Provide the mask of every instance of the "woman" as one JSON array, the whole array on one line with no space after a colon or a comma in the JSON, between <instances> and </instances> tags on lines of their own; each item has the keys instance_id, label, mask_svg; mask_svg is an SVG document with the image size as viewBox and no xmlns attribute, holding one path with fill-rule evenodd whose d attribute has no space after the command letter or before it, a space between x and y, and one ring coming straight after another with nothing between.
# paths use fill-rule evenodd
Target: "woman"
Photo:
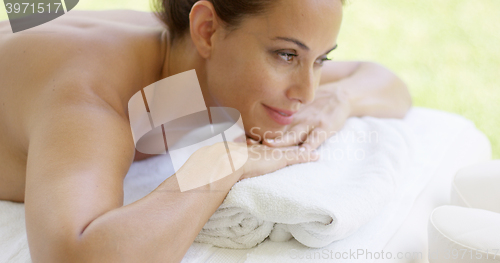
<instances>
[{"instance_id":1,"label":"woman","mask_svg":"<svg viewBox=\"0 0 500 263\"><path fill-rule=\"evenodd\" d=\"M318 155L300 155L299 145L313 151L324 139L316 134L339 130L348 116L403 117L412 103L405 86L398 77L377 64L360 62L325 62L327 53L335 47L342 16L342 0L280 0L164 0L158 3L158 16L168 27L148 13L128 11L72 12L51 22L23 32L10 35L7 22L0 22L0 107L0 164L0 199L25 203L27 232L31 255L34 262L148 262L180 261L199 231L221 203L233 184L244 178L265 174L291 164L316 160ZM243 167L229 176L192 191L180 193L175 175L167 179L152 193L131 205L123 206L123 180L134 158L135 151L130 128L127 105L132 95L155 81L195 68L207 106L227 105L241 111L250 143L261 142L252 152L261 153L277 147L292 149L280 159L255 160L251 158ZM181 169L188 173L194 171L197 162L214 162L224 154L208 146L194 153Z\"/></svg>"}]
</instances>

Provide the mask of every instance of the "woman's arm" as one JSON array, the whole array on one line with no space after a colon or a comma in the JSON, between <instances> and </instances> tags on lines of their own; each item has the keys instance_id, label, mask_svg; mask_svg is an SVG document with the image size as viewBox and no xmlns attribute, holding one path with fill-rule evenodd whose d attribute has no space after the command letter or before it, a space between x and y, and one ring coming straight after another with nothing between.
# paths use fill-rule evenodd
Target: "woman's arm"
<instances>
[{"instance_id":1,"label":"woman's arm","mask_svg":"<svg viewBox=\"0 0 500 263\"><path fill-rule=\"evenodd\" d=\"M337 89L341 89L347 96L350 106L350 116L371 116L385 118L403 118L412 104L411 96L405 83L391 71L379 64L368 62L332 62L325 64L322 70L320 85L319 89L335 93Z\"/></svg>"},{"instance_id":2,"label":"woman's arm","mask_svg":"<svg viewBox=\"0 0 500 263\"><path fill-rule=\"evenodd\" d=\"M137 202L122 208L123 196L123 179L132 161L134 150L128 121L105 105L76 103L72 105L68 104L55 105L36 118L30 137L27 171L26 194L25 200L27 232L31 255L34 262L144 262L149 260L159 262L169 259L179 261L203 225L223 199L225 192L203 191L190 194L181 194L176 187L175 176L170 178L151 194ZM235 178L227 177L216 186L222 189L229 189Z\"/></svg>"},{"instance_id":3,"label":"woman's arm","mask_svg":"<svg viewBox=\"0 0 500 263\"><path fill-rule=\"evenodd\" d=\"M77 103L72 105L55 105L35 122L31 136L28 160L26 195L26 223L31 254L34 262L163 262L167 260L176 261L180 260L204 224L220 204L230 188L238 178L237 175L223 179L189 193L180 193L174 175L160 185L153 193L133 204L122 207L123 191L123 179L132 161L134 150L129 123L106 105ZM220 191L210 191L213 187Z\"/></svg>"},{"instance_id":4,"label":"woman's arm","mask_svg":"<svg viewBox=\"0 0 500 263\"><path fill-rule=\"evenodd\" d=\"M243 168L213 183L181 193L174 174L150 194L134 203L123 207L123 180L133 159L134 146L128 120L97 97L72 95L78 97L70 102L51 102L40 106L44 110L32 118L29 127L30 142L28 156L25 204L28 241L33 262L179 262L200 230L222 202L231 187L238 179L270 172L290 164L307 161L308 156L297 158L289 154L280 159L253 162L249 160ZM195 173L199 162L217 163L218 158L227 158L225 147L221 154L214 154L212 147L199 149L181 169L186 173Z\"/></svg>"}]
</instances>

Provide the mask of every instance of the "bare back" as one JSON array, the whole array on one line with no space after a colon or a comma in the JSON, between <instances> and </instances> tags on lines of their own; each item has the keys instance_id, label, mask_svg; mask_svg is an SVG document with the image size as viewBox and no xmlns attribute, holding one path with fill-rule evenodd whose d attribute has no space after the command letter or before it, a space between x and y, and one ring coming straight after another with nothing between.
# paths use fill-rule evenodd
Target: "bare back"
<instances>
[{"instance_id":1,"label":"bare back","mask_svg":"<svg viewBox=\"0 0 500 263\"><path fill-rule=\"evenodd\" d=\"M127 104L131 91L140 89L158 80L162 64L162 48L160 36L164 29L151 13L121 10L117 11L73 11L49 23L21 32L12 34L8 21L0 21L0 200L23 202L25 193L27 155L30 144L30 132L38 117L49 115L48 106L56 104L78 104L83 101L100 101L112 108L117 114L117 118L127 118Z\"/></svg>"}]
</instances>

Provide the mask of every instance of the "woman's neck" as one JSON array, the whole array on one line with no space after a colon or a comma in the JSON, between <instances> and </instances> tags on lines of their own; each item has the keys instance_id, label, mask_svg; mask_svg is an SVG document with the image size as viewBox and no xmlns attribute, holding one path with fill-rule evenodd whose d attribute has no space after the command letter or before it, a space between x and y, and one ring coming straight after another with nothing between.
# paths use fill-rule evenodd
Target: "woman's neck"
<instances>
[{"instance_id":1,"label":"woman's neck","mask_svg":"<svg viewBox=\"0 0 500 263\"><path fill-rule=\"evenodd\" d=\"M161 74L160 80L189 70L195 69L197 76L207 107L216 106L216 104L212 98L208 91L206 71L205 66L206 60L200 56L194 44L189 36L178 39L172 43L166 44L168 48L165 53L164 62ZM165 42L171 41L169 37Z\"/></svg>"}]
</instances>

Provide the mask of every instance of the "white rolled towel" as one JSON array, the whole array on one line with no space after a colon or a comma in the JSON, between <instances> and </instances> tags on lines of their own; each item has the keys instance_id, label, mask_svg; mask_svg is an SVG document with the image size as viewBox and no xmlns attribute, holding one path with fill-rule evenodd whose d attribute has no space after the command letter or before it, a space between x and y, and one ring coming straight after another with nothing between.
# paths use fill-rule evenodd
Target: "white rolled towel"
<instances>
[{"instance_id":1,"label":"white rolled towel","mask_svg":"<svg viewBox=\"0 0 500 263\"><path fill-rule=\"evenodd\" d=\"M403 121L394 119L380 119L369 117L348 119L343 129L334 135L318 149L322 158L317 162L293 165L263 176L245 179L234 185L222 204L200 232L195 241L212 244L216 246L228 248L252 248L268 237L274 241L287 241L292 237L308 247L322 247L348 236L381 212L384 207L393 197L396 190L406 182L414 147L414 135Z\"/></svg>"}]
</instances>

